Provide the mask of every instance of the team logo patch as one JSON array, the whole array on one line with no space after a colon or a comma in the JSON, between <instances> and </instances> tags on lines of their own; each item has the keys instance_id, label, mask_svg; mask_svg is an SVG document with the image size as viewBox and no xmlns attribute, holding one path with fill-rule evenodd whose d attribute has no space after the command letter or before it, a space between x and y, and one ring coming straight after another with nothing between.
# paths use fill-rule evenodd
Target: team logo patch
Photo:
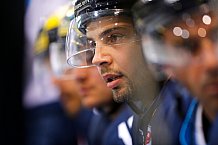
<instances>
[{"instance_id":1,"label":"team logo patch","mask_svg":"<svg viewBox=\"0 0 218 145\"><path fill-rule=\"evenodd\" d=\"M146 140L146 145L148 145L151 141L151 132L148 131L147 133Z\"/></svg>"},{"instance_id":2,"label":"team logo patch","mask_svg":"<svg viewBox=\"0 0 218 145\"><path fill-rule=\"evenodd\" d=\"M147 129L147 134L145 140L145 145L151 145L152 143L151 144L152 140L151 131L151 126L149 125Z\"/></svg>"}]
</instances>

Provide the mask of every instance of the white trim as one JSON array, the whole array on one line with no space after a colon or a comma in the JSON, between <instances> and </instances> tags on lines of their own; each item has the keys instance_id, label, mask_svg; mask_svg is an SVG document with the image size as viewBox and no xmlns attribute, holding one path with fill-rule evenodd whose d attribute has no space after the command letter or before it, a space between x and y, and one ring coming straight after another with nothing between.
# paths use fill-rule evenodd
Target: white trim
<instances>
[{"instance_id":1,"label":"white trim","mask_svg":"<svg viewBox=\"0 0 218 145\"><path fill-rule=\"evenodd\" d=\"M202 118L203 110L201 105L199 105L197 109L195 123L195 136L196 144L201 145L206 145L205 137L204 134L203 129L203 125Z\"/></svg>"},{"instance_id":2,"label":"white trim","mask_svg":"<svg viewBox=\"0 0 218 145\"><path fill-rule=\"evenodd\" d=\"M132 139L127 127L126 123L125 122L121 122L123 123L119 124L118 129L118 136L121 140L122 138L123 143L126 145L132 145Z\"/></svg>"}]
</instances>

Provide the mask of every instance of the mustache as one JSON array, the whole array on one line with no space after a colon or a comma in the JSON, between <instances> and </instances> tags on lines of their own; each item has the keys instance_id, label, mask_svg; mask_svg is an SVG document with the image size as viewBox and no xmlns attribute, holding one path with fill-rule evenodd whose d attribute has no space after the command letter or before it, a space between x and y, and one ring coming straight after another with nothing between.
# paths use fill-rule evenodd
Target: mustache
<instances>
[{"instance_id":1,"label":"mustache","mask_svg":"<svg viewBox=\"0 0 218 145\"><path fill-rule=\"evenodd\" d=\"M101 68L100 71L101 74L112 74L121 75L125 75L123 73L117 70L109 68Z\"/></svg>"},{"instance_id":2,"label":"mustache","mask_svg":"<svg viewBox=\"0 0 218 145\"><path fill-rule=\"evenodd\" d=\"M217 67L208 71L208 75L211 77L216 78L218 77L218 65Z\"/></svg>"}]
</instances>

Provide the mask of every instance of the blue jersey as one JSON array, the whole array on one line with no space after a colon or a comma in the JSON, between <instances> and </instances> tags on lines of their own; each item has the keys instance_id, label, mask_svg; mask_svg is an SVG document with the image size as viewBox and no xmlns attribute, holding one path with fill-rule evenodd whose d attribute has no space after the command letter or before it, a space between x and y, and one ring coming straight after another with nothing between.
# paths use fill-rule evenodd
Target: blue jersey
<instances>
[{"instance_id":1,"label":"blue jersey","mask_svg":"<svg viewBox=\"0 0 218 145\"><path fill-rule=\"evenodd\" d=\"M192 99L192 98L186 89L185 89L176 82L174 81L170 81L164 86L163 91L160 96L156 97L154 102L150 108L148 108L146 112L140 116L141 115L137 115L134 117L133 124L133 139L134 145L145 145L143 144L152 145L150 144L159 145L175 145L179 144L179 137L180 129L189 105Z\"/></svg>"},{"instance_id":2,"label":"blue jersey","mask_svg":"<svg viewBox=\"0 0 218 145\"><path fill-rule=\"evenodd\" d=\"M218 131L218 115L217 113L215 120L212 125L210 132L210 137L209 138L208 145L218 145L218 141L217 137Z\"/></svg>"},{"instance_id":3,"label":"blue jersey","mask_svg":"<svg viewBox=\"0 0 218 145\"><path fill-rule=\"evenodd\" d=\"M90 128L89 133L89 145L132 145L131 130L132 121L133 117L132 118L133 113L130 108L126 105L124 105L118 115L112 120L111 120L107 114L101 113L93 117Z\"/></svg>"},{"instance_id":4,"label":"blue jersey","mask_svg":"<svg viewBox=\"0 0 218 145\"><path fill-rule=\"evenodd\" d=\"M87 144L88 133L87 135L87 130L89 130L91 120L94 115L93 111L91 109L83 108L83 106L77 114L76 114L72 120L74 121L75 125L75 131L77 134L78 145L79 144L81 143L79 142L86 142Z\"/></svg>"},{"instance_id":5,"label":"blue jersey","mask_svg":"<svg viewBox=\"0 0 218 145\"><path fill-rule=\"evenodd\" d=\"M215 120L210 127L210 128L207 133L208 137L208 141L205 140L205 133L202 128L203 127L199 128L202 130L196 129L199 127L195 124L198 124L199 120L198 114L200 106L198 102L195 100L193 100L188 109L188 111L187 113L180 132L180 141L181 145L198 145L199 143L203 144L202 143L209 145L218 145L218 141L217 137L218 131L218 115L217 115ZM201 120L200 123L202 127L203 125L202 121ZM202 118L202 113L201 111L200 118ZM203 134L202 135L202 136L199 135Z\"/></svg>"}]
</instances>

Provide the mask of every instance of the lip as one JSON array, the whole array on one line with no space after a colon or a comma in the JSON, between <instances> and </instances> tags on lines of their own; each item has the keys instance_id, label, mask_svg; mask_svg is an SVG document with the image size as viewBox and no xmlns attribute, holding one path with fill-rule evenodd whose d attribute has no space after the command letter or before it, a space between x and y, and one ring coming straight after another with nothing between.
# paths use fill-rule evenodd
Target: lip
<instances>
[{"instance_id":1,"label":"lip","mask_svg":"<svg viewBox=\"0 0 218 145\"><path fill-rule=\"evenodd\" d=\"M81 88L80 90L80 94L83 96L87 96L89 92L90 89L88 88Z\"/></svg>"},{"instance_id":2,"label":"lip","mask_svg":"<svg viewBox=\"0 0 218 145\"><path fill-rule=\"evenodd\" d=\"M115 88L120 84L122 75L118 74L106 74L102 75L104 80L106 83L108 88L114 89Z\"/></svg>"},{"instance_id":3,"label":"lip","mask_svg":"<svg viewBox=\"0 0 218 145\"><path fill-rule=\"evenodd\" d=\"M205 86L205 91L211 95L218 95L218 82L212 82L214 83L210 83Z\"/></svg>"}]
</instances>

